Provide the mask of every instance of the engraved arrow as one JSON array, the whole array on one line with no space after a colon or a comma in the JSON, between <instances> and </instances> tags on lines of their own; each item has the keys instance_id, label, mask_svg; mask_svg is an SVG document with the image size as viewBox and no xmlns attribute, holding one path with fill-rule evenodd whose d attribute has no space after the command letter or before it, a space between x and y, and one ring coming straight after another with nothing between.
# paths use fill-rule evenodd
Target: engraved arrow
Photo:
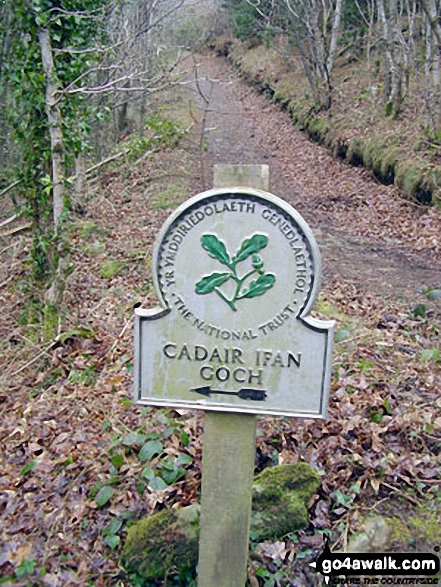
<instances>
[{"instance_id":1,"label":"engraved arrow","mask_svg":"<svg viewBox=\"0 0 441 587\"><path fill-rule=\"evenodd\" d=\"M192 391L198 393L207 397L211 397L211 394L234 395L244 400L263 401L266 399L267 395L266 391L257 389L247 388L243 388L237 392L218 390L213 390L207 386L202 386L204 387L193 388L189 391Z\"/></svg>"}]
</instances>

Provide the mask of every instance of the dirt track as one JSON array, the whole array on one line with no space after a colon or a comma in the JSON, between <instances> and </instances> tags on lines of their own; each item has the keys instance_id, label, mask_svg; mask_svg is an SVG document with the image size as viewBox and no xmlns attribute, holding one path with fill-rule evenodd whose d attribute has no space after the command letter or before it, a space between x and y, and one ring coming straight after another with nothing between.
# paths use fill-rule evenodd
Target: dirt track
<instances>
[{"instance_id":1,"label":"dirt track","mask_svg":"<svg viewBox=\"0 0 441 587\"><path fill-rule=\"evenodd\" d=\"M350 166L332 156L325 148L311 142L302 132L295 130L287 114L240 78L238 72L228 65L226 60L214 56L202 57L198 62L199 91L192 92L192 99L201 120L205 116L204 151L202 158L202 188L212 188L212 168L214 163L264 163L270 166L272 192L288 201L302 214L314 230L322 253L324 278L339 277L373 293L399 295L412 298L423 285L438 286L441 282L441 256L440 252L441 214L433 209L427 210L404 201L395 188L380 185L367 170Z\"/></svg>"}]
</instances>

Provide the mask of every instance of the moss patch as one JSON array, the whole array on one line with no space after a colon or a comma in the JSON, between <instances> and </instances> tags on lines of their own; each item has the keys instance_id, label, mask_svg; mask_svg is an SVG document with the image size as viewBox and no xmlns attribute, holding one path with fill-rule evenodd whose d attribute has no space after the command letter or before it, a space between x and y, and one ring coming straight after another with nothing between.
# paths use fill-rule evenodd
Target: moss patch
<instances>
[{"instance_id":1,"label":"moss patch","mask_svg":"<svg viewBox=\"0 0 441 587\"><path fill-rule=\"evenodd\" d=\"M441 542L441 513L438 508L432 505L422 504L412 511L407 513L404 519L398 515L377 516L365 519L363 523L363 532L355 534L351 537L346 552L368 552L377 550L384 552L407 552L411 551L422 552L430 552L434 546Z\"/></svg>"},{"instance_id":2,"label":"moss patch","mask_svg":"<svg viewBox=\"0 0 441 587\"><path fill-rule=\"evenodd\" d=\"M409 517L408 522L411 534L417 540L423 542L429 546L438 545L441 543L441 511L431 511L427 506L421 506L418 510L415 516Z\"/></svg>"},{"instance_id":3,"label":"moss patch","mask_svg":"<svg viewBox=\"0 0 441 587\"><path fill-rule=\"evenodd\" d=\"M348 146L346 157L347 161L351 164L357 166L362 166L364 163L364 148L363 141L359 138L354 138L349 141Z\"/></svg>"},{"instance_id":4,"label":"moss patch","mask_svg":"<svg viewBox=\"0 0 441 587\"><path fill-rule=\"evenodd\" d=\"M43 321L43 337L44 343L54 339L57 334L58 330L60 317L59 308L52 304L48 304L44 306Z\"/></svg>"},{"instance_id":5,"label":"moss patch","mask_svg":"<svg viewBox=\"0 0 441 587\"><path fill-rule=\"evenodd\" d=\"M111 279L118 274L121 267L121 263L116 260L109 260L103 264L100 270L100 277L104 279Z\"/></svg>"},{"instance_id":6,"label":"moss patch","mask_svg":"<svg viewBox=\"0 0 441 587\"><path fill-rule=\"evenodd\" d=\"M177 513L167 510L163 510L136 523L129 529L122 554L121 562L132 579L136 580L136 585L153 585L152 581L162 579L170 575L181 577L194 575L197 559L198 522L199 518L198 506L190 506Z\"/></svg>"},{"instance_id":7,"label":"moss patch","mask_svg":"<svg viewBox=\"0 0 441 587\"><path fill-rule=\"evenodd\" d=\"M251 524L253 538L258 541L269 539L280 539L288 533L305 527L308 523L307 504L316 491L319 485L319 479L317 474L306 462L275 467L266 469L256 477L253 486L253 506Z\"/></svg>"},{"instance_id":8,"label":"moss patch","mask_svg":"<svg viewBox=\"0 0 441 587\"><path fill-rule=\"evenodd\" d=\"M152 206L154 210L172 210L185 201L187 197L188 188L185 179L176 179L171 182L169 178L167 184L161 187L161 183L157 183L152 190L151 199Z\"/></svg>"},{"instance_id":9,"label":"moss patch","mask_svg":"<svg viewBox=\"0 0 441 587\"><path fill-rule=\"evenodd\" d=\"M313 118L308 126L307 131L309 138L314 141L320 143L326 144L328 136L330 132L330 126L328 122L322 119L318 118Z\"/></svg>"},{"instance_id":10,"label":"moss patch","mask_svg":"<svg viewBox=\"0 0 441 587\"><path fill-rule=\"evenodd\" d=\"M136 523L129 529L122 553L121 563L133 580L140 586L164 585L164 577L187 578L194 577L198 553L199 522L199 504L194 504L177 511L163 510ZM260 542L269 538L280 539L288 533L304 527L308 524L307 504L319 486L318 474L305 462L268 468L255 477L253 485L253 508L251 522L251 535L254 541Z\"/></svg>"},{"instance_id":11,"label":"moss patch","mask_svg":"<svg viewBox=\"0 0 441 587\"><path fill-rule=\"evenodd\" d=\"M405 543L409 542L411 538L411 534L409 529L403 521L397 517L387 519L387 525L389 529L388 544L391 548L396 548L398 545L401 546Z\"/></svg>"},{"instance_id":12,"label":"moss patch","mask_svg":"<svg viewBox=\"0 0 441 587\"><path fill-rule=\"evenodd\" d=\"M40 337L42 314L42 309L39 302L32 298L29 298L26 303L18 318L18 323L22 326L26 326L26 337L30 342L35 343L39 342Z\"/></svg>"},{"instance_id":13,"label":"moss patch","mask_svg":"<svg viewBox=\"0 0 441 587\"><path fill-rule=\"evenodd\" d=\"M86 240L90 239L93 235L95 237L97 236L104 237L108 236L108 232L100 225L96 222L92 221L84 221L79 223L81 233L81 237Z\"/></svg>"},{"instance_id":14,"label":"moss patch","mask_svg":"<svg viewBox=\"0 0 441 587\"><path fill-rule=\"evenodd\" d=\"M389 534L386 546L387 550L399 549L403 551L413 549L420 551L430 551L433 547L441 542L441 512L430 508L426 505L421 505L416 509L414 513L408 516L405 521L397 516L389 518L385 518L389 530Z\"/></svg>"}]
</instances>

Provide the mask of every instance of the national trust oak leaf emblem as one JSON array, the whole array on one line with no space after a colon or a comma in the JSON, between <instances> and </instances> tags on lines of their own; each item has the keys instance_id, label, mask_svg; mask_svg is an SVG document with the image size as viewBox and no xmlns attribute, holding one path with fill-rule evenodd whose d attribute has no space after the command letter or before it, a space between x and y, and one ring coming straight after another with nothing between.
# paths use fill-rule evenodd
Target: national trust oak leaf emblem
<instances>
[{"instance_id":1,"label":"national trust oak leaf emblem","mask_svg":"<svg viewBox=\"0 0 441 587\"><path fill-rule=\"evenodd\" d=\"M197 294L204 295L214 292L229 305L233 311L237 311L236 302L242 299L248 299L262 295L274 285L276 278L274 274L265 272L263 259L258 253L268 245L268 236L258 233L243 240L237 252L231 257L224 242L214 234L204 234L201 238L201 245L208 252L209 256L215 259L228 268L230 271L214 272L205 276L196 283L195 290ZM236 284L232 295L228 296L219 288L229 280L233 280ZM249 258L251 256L251 267L239 276L237 265Z\"/></svg>"}]
</instances>

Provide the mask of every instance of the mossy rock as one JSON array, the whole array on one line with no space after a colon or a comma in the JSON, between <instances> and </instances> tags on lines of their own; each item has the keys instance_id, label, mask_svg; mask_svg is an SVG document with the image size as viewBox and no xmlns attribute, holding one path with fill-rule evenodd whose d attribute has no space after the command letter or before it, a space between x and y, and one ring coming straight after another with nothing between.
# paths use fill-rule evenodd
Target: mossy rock
<instances>
[{"instance_id":1,"label":"mossy rock","mask_svg":"<svg viewBox=\"0 0 441 587\"><path fill-rule=\"evenodd\" d=\"M365 519L363 523L363 531L351 536L346 552L370 552L374 551L391 552L406 552L410 551L421 552L431 551L432 546L441 543L441 513L439 508L423 504L415 508L414 512L409 512L405 519L398 516L376 516Z\"/></svg>"},{"instance_id":2,"label":"mossy rock","mask_svg":"<svg viewBox=\"0 0 441 587\"><path fill-rule=\"evenodd\" d=\"M288 112L296 128L303 131L307 130L309 126L313 109L313 105L311 101L307 98L298 98L298 99L290 101L287 107Z\"/></svg>"},{"instance_id":3,"label":"mossy rock","mask_svg":"<svg viewBox=\"0 0 441 587\"><path fill-rule=\"evenodd\" d=\"M251 531L253 539L258 542L268 539L278 540L290 532L304 528L308 522L307 503L318 489L319 481L317 473L306 463L297 463L268 468L255 477L253 485L253 501L251 521Z\"/></svg>"},{"instance_id":4,"label":"mossy rock","mask_svg":"<svg viewBox=\"0 0 441 587\"><path fill-rule=\"evenodd\" d=\"M411 536L418 542L423 543L425 546L430 547L441 543L441 510L432 509L424 504L423 506L419 507L415 515L409 516L407 522L410 529Z\"/></svg>"},{"instance_id":5,"label":"mossy rock","mask_svg":"<svg viewBox=\"0 0 441 587\"><path fill-rule=\"evenodd\" d=\"M365 142L363 154L363 163L365 167L372 169L376 177L381 180L381 165L384 158L387 147L384 142L384 141L376 139L371 139Z\"/></svg>"},{"instance_id":6,"label":"mossy rock","mask_svg":"<svg viewBox=\"0 0 441 587\"><path fill-rule=\"evenodd\" d=\"M129 528L122 553L122 564L131 578L136 579L136 585L142 585L146 587L156 585L155 581L161 581L169 575L181 578L188 577L194 574L197 561L199 528L199 506L195 504L175 512L171 510L163 510L136 523Z\"/></svg>"},{"instance_id":7,"label":"mossy rock","mask_svg":"<svg viewBox=\"0 0 441 587\"><path fill-rule=\"evenodd\" d=\"M129 528L126 540L122 551L121 562L126 571L138 586L149 587L165 584L164 579L169 576L171 582L166 584L175 585L172 580L195 577L198 552L199 522L200 509L198 503L179 510L163 510L137 522ZM278 540L290 532L303 528L308 524L307 504L319 487L319 479L317 473L307 463L295 463L268 468L255 477L253 485L253 508L251 520L251 536L254 541L259 542L268 539Z\"/></svg>"}]
</instances>

